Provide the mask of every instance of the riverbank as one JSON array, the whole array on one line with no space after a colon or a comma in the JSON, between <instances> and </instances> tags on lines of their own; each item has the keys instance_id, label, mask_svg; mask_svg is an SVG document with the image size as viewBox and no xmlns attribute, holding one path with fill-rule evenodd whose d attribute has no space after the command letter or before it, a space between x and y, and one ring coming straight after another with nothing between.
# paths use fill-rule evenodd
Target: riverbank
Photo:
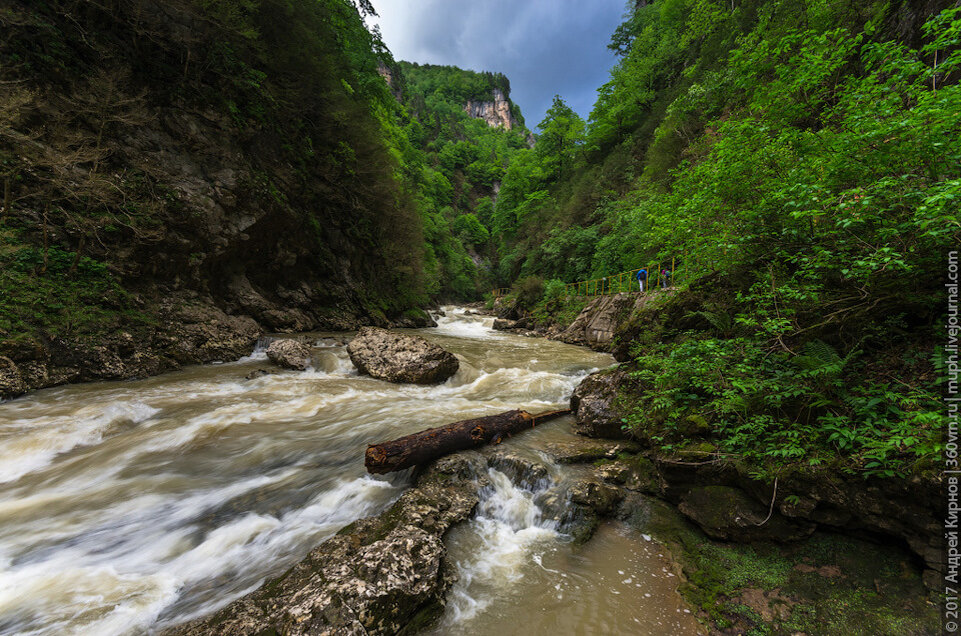
<instances>
[{"instance_id":1,"label":"riverbank","mask_svg":"<svg viewBox=\"0 0 961 636\"><path fill-rule=\"evenodd\" d=\"M721 435L709 409L664 413L651 397L665 382L647 372L667 344L691 342L706 328L715 332L736 329L733 322L724 323L723 305L702 290L557 300L526 309L510 298L495 303L499 328L583 345L614 354L621 366L586 378L574 393L575 432L592 438L628 440L636 444L635 454L623 454L615 461L599 456L606 479L662 500L690 526L682 533L674 522L659 536L673 546L689 577L684 597L702 609L702 618L717 630L767 629L774 633L807 631L783 609L799 604L801 615L814 616L813 606L846 586L852 598L838 604L852 606L869 598L877 623L859 625L825 618L820 633L935 633L937 620L930 611L944 566L940 532L940 479L920 461L899 470L865 470L840 453L834 459L817 457L799 461L786 455L775 461L740 452L737 444ZM709 554L760 572L772 568L783 574L767 580L726 574L710 563ZM825 541L832 545L831 556L816 566L796 559L809 557ZM714 374L735 374L716 358L704 360ZM830 560L848 562L843 586ZM825 574L801 584L791 572ZM897 606L899 596L912 597L910 612ZM861 559L872 551L886 564L881 571L872 558ZM911 615L926 618L908 626L903 619ZM694 386L684 390L693 393L704 391ZM911 593L901 586L910 580ZM696 526L696 541L688 532ZM891 590L884 600L883 585Z\"/></svg>"},{"instance_id":2,"label":"riverbank","mask_svg":"<svg viewBox=\"0 0 961 636\"><path fill-rule=\"evenodd\" d=\"M14 625L41 630L70 624L164 626L216 612L181 629L194 633L259 633L267 623L287 632L321 624L376 633L502 633L488 612L527 621L534 633L556 633L549 622L531 623L531 603L542 604L544 615L606 628L611 633L664 633L662 625L696 613L704 627L688 624L669 633L929 634L931 616L919 561L889 538L852 525L843 536L831 525L787 516L797 484L781 481L772 518L767 520L772 484L723 469L712 457L671 456L635 440L590 440L584 434L612 436L623 433L616 405L617 371L586 375L610 363L611 357L539 338L522 338L489 330L490 319L451 312L425 334L462 355L462 368L450 382L434 387L395 385L356 375L339 338L314 337L313 371L259 374L263 353L241 363L195 367L145 381L61 387L3 405L16 426L0 431L18 436L0 475L0 504L13 512L0 544L18 564L8 574L27 595L13 594L0 609ZM576 416L540 427L482 452L452 456L415 476L381 480L363 476L363 446L468 415L522 407L536 412L560 407L576 386ZM115 580L100 583L96 572L116 558L122 565ZM866 495L834 507L851 506L855 519L877 501ZM885 492L894 503L875 517L899 521L897 493ZM84 590L97 591L115 611L89 606ZM821 498L813 510L824 514L827 495L808 489ZM57 564L69 550L70 572ZM168 546L160 553L137 544ZM112 518L107 528L89 521ZM104 535L116 549L104 550ZM129 559L133 548L145 558Z\"/></svg>"},{"instance_id":3,"label":"riverbank","mask_svg":"<svg viewBox=\"0 0 961 636\"><path fill-rule=\"evenodd\" d=\"M263 351L236 362L189 367L143 380L81 383L46 389L0 405L0 508L5 520L0 530L0 557L6 565L0 572L0 632L54 635L75 632L113 634L156 631L211 613L295 565L345 525L385 510L411 485L406 472L377 479L365 474L363 460L366 445L458 419L520 408L533 412L563 408L574 386L590 371L610 365L611 357L559 343L504 335L490 330L482 317L455 314L419 334L460 356L457 376L438 386L398 385L358 374L345 351L343 333L299 334L298 339L310 341L312 365L306 372L271 368ZM542 545L562 545L559 534L545 527ZM542 530L534 528L516 534L537 537Z\"/></svg>"},{"instance_id":4,"label":"riverbank","mask_svg":"<svg viewBox=\"0 0 961 636\"><path fill-rule=\"evenodd\" d=\"M523 453L526 436L495 447L458 453L434 462L416 474L411 488L386 512L348 525L292 569L213 615L170 630L168 636L259 634L269 629L283 634L336 633L395 634L450 633L443 620L458 599L452 596L459 572L451 553L451 529L459 529L478 513L478 504L492 496L494 474L509 480L508 486L538 496L545 515L557 517L559 531L588 547L599 529L615 521L650 540L669 558L665 566L685 601L674 615L685 627L661 626L670 633L711 634L861 634L875 636L937 633L937 611L924 587L919 566L902 548L869 538L819 531L787 545L774 535L750 542L713 540L675 506L666 502L653 486L659 471L633 443L586 439L554 434L538 445L552 462ZM545 497L544 483L557 469L555 462L571 473L557 495ZM501 610L525 604L527 581L512 583L510 594L520 596ZM648 584L624 593L649 598ZM683 623L688 607L701 624ZM628 568L629 555L622 552L620 568ZM559 571L549 578L561 585ZM544 426L562 430L568 423ZM589 602L575 596L572 605Z\"/></svg>"},{"instance_id":5,"label":"riverbank","mask_svg":"<svg viewBox=\"0 0 961 636\"><path fill-rule=\"evenodd\" d=\"M64 337L39 332L8 337L0 331L0 399L9 399L40 389L78 382L137 379L154 376L190 365L234 361L251 354L258 340L282 324L288 325L285 331L349 331L367 325L414 328L436 325L425 310L411 310L390 320L385 315L369 315L346 309L325 311L323 315L308 313L298 309L286 310L272 308L266 313L275 317L269 326L247 314L228 313L209 298L190 292L179 292L149 301L142 300L144 312L141 320L129 322L112 330L105 328L95 333Z\"/></svg>"}]
</instances>

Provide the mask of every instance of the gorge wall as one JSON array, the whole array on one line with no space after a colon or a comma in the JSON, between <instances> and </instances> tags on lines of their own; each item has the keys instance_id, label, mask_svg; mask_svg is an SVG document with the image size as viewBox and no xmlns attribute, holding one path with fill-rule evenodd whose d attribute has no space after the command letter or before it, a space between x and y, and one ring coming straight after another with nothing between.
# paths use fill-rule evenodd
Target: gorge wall
<instances>
[{"instance_id":1,"label":"gorge wall","mask_svg":"<svg viewBox=\"0 0 961 636\"><path fill-rule=\"evenodd\" d=\"M469 100L465 106L465 111L470 117L483 120L491 127L501 127L510 130L518 124L512 112L511 104L504 94L500 89L493 89L493 101L479 101Z\"/></svg>"},{"instance_id":2,"label":"gorge wall","mask_svg":"<svg viewBox=\"0 0 961 636\"><path fill-rule=\"evenodd\" d=\"M351 328L360 323L387 324L390 320L425 322L428 318L413 308L427 300L423 290L421 220L400 184L386 142L394 101L377 74L371 38L354 6L340 2L294 2L281 9L265 3L245 14L186 0L157 5L121 0L109 8L91 3L14 3L0 13L0 57L6 89L0 100L0 181L4 195L0 226L0 398L67 381L140 376L191 363L236 357L250 351L259 332ZM335 44L349 33L354 45ZM305 29L290 35L290 22Z\"/></svg>"}]
</instances>

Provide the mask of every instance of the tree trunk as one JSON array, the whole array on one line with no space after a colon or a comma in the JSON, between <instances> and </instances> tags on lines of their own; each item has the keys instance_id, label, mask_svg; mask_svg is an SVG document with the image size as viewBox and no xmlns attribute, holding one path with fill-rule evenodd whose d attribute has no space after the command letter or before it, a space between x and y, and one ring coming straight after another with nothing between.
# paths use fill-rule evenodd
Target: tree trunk
<instances>
[{"instance_id":1,"label":"tree trunk","mask_svg":"<svg viewBox=\"0 0 961 636\"><path fill-rule=\"evenodd\" d=\"M375 474L389 473L427 462L450 453L494 443L548 420L571 413L569 409L534 415L522 410L516 410L489 416L465 420L439 427L429 429L387 442L368 446L365 458L365 464L368 472Z\"/></svg>"},{"instance_id":2,"label":"tree trunk","mask_svg":"<svg viewBox=\"0 0 961 636\"><path fill-rule=\"evenodd\" d=\"M43 224L42 228L43 242L43 261L42 268L40 272L41 275L45 275L48 268L48 256L49 244L47 220L47 214L44 210L43 217Z\"/></svg>"},{"instance_id":3,"label":"tree trunk","mask_svg":"<svg viewBox=\"0 0 961 636\"><path fill-rule=\"evenodd\" d=\"M81 235L77 249L71 266L68 272L70 276L74 276L76 274L82 255L83 250L85 246L85 242L86 238L85 235Z\"/></svg>"},{"instance_id":4,"label":"tree trunk","mask_svg":"<svg viewBox=\"0 0 961 636\"><path fill-rule=\"evenodd\" d=\"M9 212L11 189L11 179L10 175L7 175L4 180L4 184L3 203L2 212L0 212L0 221L3 221L7 216Z\"/></svg>"}]
</instances>

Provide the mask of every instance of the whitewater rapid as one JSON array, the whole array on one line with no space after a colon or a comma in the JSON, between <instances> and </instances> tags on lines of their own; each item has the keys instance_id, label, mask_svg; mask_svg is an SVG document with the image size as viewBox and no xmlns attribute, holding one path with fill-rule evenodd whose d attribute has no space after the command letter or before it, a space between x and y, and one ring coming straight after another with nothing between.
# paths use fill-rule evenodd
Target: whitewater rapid
<instances>
[{"instance_id":1,"label":"whitewater rapid","mask_svg":"<svg viewBox=\"0 0 961 636\"><path fill-rule=\"evenodd\" d=\"M415 331L457 354L462 367L454 377L438 386L393 385L356 374L341 343L351 334L309 334L315 343L312 368L301 373L272 368L260 349L240 361L191 368L142 381L77 385L45 390L0 406L0 634L135 634L156 630L214 611L295 563L313 547L353 520L382 511L408 486L406 473L378 479L364 473L363 452L367 444L456 420L520 408L535 411L564 407L574 387L587 373L610 364L610 357L572 346L492 331L489 317L467 315L463 310L449 307L436 328ZM518 528L534 541L558 536L555 529L535 525L535 529ZM514 549L493 534L489 546ZM246 376L260 368L273 372L248 380Z\"/></svg>"}]
</instances>

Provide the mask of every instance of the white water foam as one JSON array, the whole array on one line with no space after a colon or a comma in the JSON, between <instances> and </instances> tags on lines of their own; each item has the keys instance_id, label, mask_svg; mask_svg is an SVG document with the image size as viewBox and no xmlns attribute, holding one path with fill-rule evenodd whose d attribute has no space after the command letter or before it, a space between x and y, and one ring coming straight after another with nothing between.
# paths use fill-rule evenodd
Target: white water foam
<instances>
[{"instance_id":1,"label":"white water foam","mask_svg":"<svg viewBox=\"0 0 961 636\"><path fill-rule=\"evenodd\" d=\"M445 620L449 625L470 620L489 605L494 594L502 593L521 578L523 568L528 561L539 557L539 553L549 548L554 540L560 537L556 521L544 519L541 511L534 501L534 492L516 486L504 473L489 468L491 485L482 495L475 518L471 523L470 531L475 533L479 544L466 559L457 562L458 580L451 592L449 607Z\"/></svg>"},{"instance_id":2,"label":"white water foam","mask_svg":"<svg viewBox=\"0 0 961 636\"><path fill-rule=\"evenodd\" d=\"M267 356L266 351L269 345L275 338L264 337L258 339L251 354L240 358L235 362L240 363L244 363L254 361L263 361L267 360Z\"/></svg>"},{"instance_id":3,"label":"white water foam","mask_svg":"<svg viewBox=\"0 0 961 636\"><path fill-rule=\"evenodd\" d=\"M291 470L270 478L262 477L190 497L171 506L169 501L151 496L118 504L111 526L114 540L100 531L68 541L67 546L50 553L47 558L13 566L10 558L0 555L0 616L5 619L0 632L33 634L137 634L156 621L161 612L179 600L181 592L194 584L244 570L274 571L298 558L297 546L315 545L350 521L372 513L401 492L397 485L367 476L338 482L333 488L314 497L307 505L278 517L250 512L206 532L198 542L194 519L235 496L289 476ZM208 614L257 586L257 582L226 596L219 594L190 614ZM113 607L109 612L91 612L89 620L75 613L81 607ZM104 550L104 543L113 543L113 548Z\"/></svg>"},{"instance_id":4,"label":"white water foam","mask_svg":"<svg viewBox=\"0 0 961 636\"><path fill-rule=\"evenodd\" d=\"M121 401L109 404L102 409L96 405L80 408L70 415L13 420L2 425L3 443L0 447L0 483L15 481L25 475L50 465L57 456L81 446L96 444L102 440L106 432L117 425L142 423L158 413L158 409L139 401Z\"/></svg>"},{"instance_id":5,"label":"white water foam","mask_svg":"<svg viewBox=\"0 0 961 636\"><path fill-rule=\"evenodd\" d=\"M502 333L492 330L493 317L477 315L466 315L466 309L461 307L443 307L446 316L436 316L437 327L431 332L450 336L479 339L488 339L500 337Z\"/></svg>"},{"instance_id":6,"label":"white water foam","mask_svg":"<svg viewBox=\"0 0 961 636\"><path fill-rule=\"evenodd\" d=\"M147 381L57 388L0 407L0 476L13 477L0 490L0 634L118 634L151 632L215 610L290 564L343 525L381 509L400 493L401 486L363 476L363 447L369 440L394 437L459 415L472 416L519 408L545 410L565 401L584 372L569 373L567 365L602 364L591 353L579 358L561 345L491 331L488 318L452 310L439 333L442 344L461 355L462 371L439 386L396 385L357 375L342 346L332 343L314 349L315 368L304 372L280 371L248 381L241 378L248 370L227 364L212 369L196 368ZM487 604L480 590L518 576L514 560L538 555L557 531L538 519L529 493L494 475L495 486L481 509L485 550L472 560L472 586L463 588L462 613L472 615L469 605ZM265 359L261 345L247 361ZM553 359L553 351L565 351L564 359ZM32 439L33 447L17 446Z\"/></svg>"}]
</instances>

